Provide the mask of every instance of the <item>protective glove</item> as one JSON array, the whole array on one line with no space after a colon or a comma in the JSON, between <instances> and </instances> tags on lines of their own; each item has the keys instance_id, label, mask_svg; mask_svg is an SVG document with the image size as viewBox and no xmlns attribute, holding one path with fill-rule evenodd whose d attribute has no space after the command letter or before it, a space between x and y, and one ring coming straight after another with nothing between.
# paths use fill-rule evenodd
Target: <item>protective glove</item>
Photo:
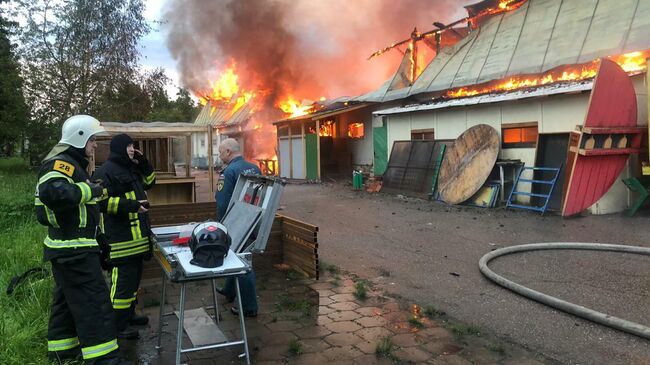
<instances>
[{"instance_id":1,"label":"protective glove","mask_svg":"<svg viewBox=\"0 0 650 365\"><path fill-rule=\"evenodd\" d=\"M91 196L94 198L101 197L107 194L107 189L104 188L100 183L96 183L88 182L88 184L91 190Z\"/></svg>"},{"instance_id":2,"label":"protective glove","mask_svg":"<svg viewBox=\"0 0 650 365\"><path fill-rule=\"evenodd\" d=\"M148 162L146 158L140 151L136 151L134 154L134 162L141 166L148 164Z\"/></svg>"}]
</instances>

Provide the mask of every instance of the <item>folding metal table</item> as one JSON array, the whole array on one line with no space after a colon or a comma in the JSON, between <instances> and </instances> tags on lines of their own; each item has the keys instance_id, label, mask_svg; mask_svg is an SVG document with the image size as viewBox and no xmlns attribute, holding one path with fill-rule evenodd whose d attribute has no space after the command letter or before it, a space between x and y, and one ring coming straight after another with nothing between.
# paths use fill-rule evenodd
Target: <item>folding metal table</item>
<instances>
[{"instance_id":1,"label":"folding metal table","mask_svg":"<svg viewBox=\"0 0 650 365\"><path fill-rule=\"evenodd\" d=\"M252 270L246 259L242 258L231 250L226 257L222 266L212 269L199 267L190 263L192 256L189 247L176 246L172 244L172 240L178 236L180 226L153 228L156 239L156 243L154 247L154 256L163 270L158 334L157 349L161 348L163 316L174 315L174 311L165 313L164 308L166 293L166 281L180 284L180 300L178 313L179 319L178 324L176 344L175 365L181 365L181 354L198 351L243 345L244 352L238 356L246 358L246 363L250 365L250 356L246 332L244 316L239 316L241 339L183 349L182 345L187 283L210 279L213 299L215 322L219 326L218 300L217 300L215 279L229 277L237 277L246 274ZM234 280L236 288L236 297L239 308L242 308L239 280Z\"/></svg>"},{"instance_id":2,"label":"folding metal table","mask_svg":"<svg viewBox=\"0 0 650 365\"><path fill-rule=\"evenodd\" d=\"M172 226L153 228L155 239L154 256L163 269L160 317L157 348L161 346L163 316L173 314L164 312L166 281L181 283L180 295L179 320L176 348L176 365L180 365L180 357L182 353L240 345L244 345L244 353L239 357L245 357L248 365L251 365L243 313L239 315L242 338L240 340L182 349L182 345L186 292L186 284L194 281L211 280L215 319L218 327L219 321L215 279L220 278L242 276L252 271L252 253L260 253L264 251L284 186L284 180L264 176L243 174L239 176L225 214L221 221L227 229L232 241L230 250L222 266L214 269L200 268L190 263L192 256L190 248L174 246L171 241L179 236L183 226ZM239 281L235 280L237 301L240 311L242 308Z\"/></svg>"}]
</instances>

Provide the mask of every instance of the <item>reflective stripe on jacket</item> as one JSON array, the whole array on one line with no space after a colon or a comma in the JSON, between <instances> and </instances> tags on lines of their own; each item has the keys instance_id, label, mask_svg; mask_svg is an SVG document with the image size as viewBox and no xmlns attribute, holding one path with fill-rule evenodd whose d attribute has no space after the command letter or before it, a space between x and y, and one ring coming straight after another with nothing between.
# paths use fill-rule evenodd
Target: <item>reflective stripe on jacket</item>
<instances>
[{"instance_id":1,"label":"reflective stripe on jacket","mask_svg":"<svg viewBox=\"0 0 650 365\"><path fill-rule=\"evenodd\" d=\"M44 162L39 171L34 203L38 222L48 227L48 234L44 241L46 260L90 250L97 251L97 243L95 239L96 231L99 221L99 212L96 200L92 198L90 186L86 182L89 178L85 168L87 162L83 164L70 154L70 150L64 152Z\"/></svg>"},{"instance_id":2,"label":"reflective stripe on jacket","mask_svg":"<svg viewBox=\"0 0 650 365\"><path fill-rule=\"evenodd\" d=\"M109 159L97 169L92 179L101 179L103 185L107 188L109 198L99 203L102 214L102 230L110 247L109 257L113 262L137 256L141 256L150 252L150 239L151 231L148 213L138 213L141 200L147 200L146 191L155 184L155 174L151 165L147 163L143 168L136 168L134 164L128 166Z\"/></svg>"}]
</instances>

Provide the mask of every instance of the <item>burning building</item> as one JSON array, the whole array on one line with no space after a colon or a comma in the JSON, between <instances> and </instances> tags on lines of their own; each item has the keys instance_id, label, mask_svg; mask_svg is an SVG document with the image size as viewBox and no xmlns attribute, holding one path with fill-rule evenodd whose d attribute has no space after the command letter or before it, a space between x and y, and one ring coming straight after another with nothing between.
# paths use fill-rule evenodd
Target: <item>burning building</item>
<instances>
[{"instance_id":1,"label":"burning building","mask_svg":"<svg viewBox=\"0 0 650 365\"><path fill-rule=\"evenodd\" d=\"M355 98L342 97L328 102L319 109L274 122L277 129L277 143L279 154L279 169L281 177L296 179L321 180L326 177L332 179L349 178L353 171L372 172L374 167L377 174L375 155L378 151L375 148L386 141L376 141L383 136L374 132L373 125L373 113L379 109L404 104L401 99L382 101L384 94L410 87L424 69L424 65L442 49L453 45L469 33L466 27L455 28L458 22L446 26L436 22L436 29L424 32L414 29L409 38L392 44L370 55L369 60L394 49L402 51L404 55L397 71L376 90Z\"/></svg>"},{"instance_id":2,"label":"burning building","mask_svg":"<svg viewBox=\"0 0 650 365\"><path fill-rule=\"evenodd\" d=\"M488 0L467 7L469 16L465 19L471 28L469 34L456 44L442 49L411 85L394 89L384 88L351 100L357 102L401 102L402 106L382 108L374 113L374 133L383 135L375 138L375 173L382 173L377 167L385 166L393 141L408 140L424 134L441 141L453 140L470 127L479 124L487 124L499 131L502 140L499 157L503 159L519 159L529 166L566 166L570 133L585 120L599 58L608 58L619 64L630 76L636 92L638 111L638 125L645 125L648 119L646 74L646 58L650 56L650 3L642 0L571 0L543 0L509 1ZM618 181L591 209L591 213L600 214L621 211L628 205L629 195L624 185ZM623 171L622 177L638 174L634 156Z\"/></svg>"}]
</instances>

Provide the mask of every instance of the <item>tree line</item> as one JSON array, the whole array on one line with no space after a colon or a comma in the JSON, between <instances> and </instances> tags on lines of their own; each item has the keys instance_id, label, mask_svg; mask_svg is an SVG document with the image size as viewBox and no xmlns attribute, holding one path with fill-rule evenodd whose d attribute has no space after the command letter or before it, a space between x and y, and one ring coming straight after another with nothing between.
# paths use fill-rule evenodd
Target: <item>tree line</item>
<instances>
[{"instance_id":1,"label":"tree line","mask_svg":"<svg viewBox=\"0 0 650 365\"><path fill-rule=\"evenodd\" d=\"M161 69L145 71L139 65L140 57L138 41L152 30L143 15L144 5L142 0L0 0L0 105L0 155L9 156L20 154L36 163L60 138L61 125L67 117L77 114L90 114L103 121L129 122L140 121L192 122L199 109L187 90L179 88L173 100L164 91L170 80Z\"/></svg>"}]
</instances>

